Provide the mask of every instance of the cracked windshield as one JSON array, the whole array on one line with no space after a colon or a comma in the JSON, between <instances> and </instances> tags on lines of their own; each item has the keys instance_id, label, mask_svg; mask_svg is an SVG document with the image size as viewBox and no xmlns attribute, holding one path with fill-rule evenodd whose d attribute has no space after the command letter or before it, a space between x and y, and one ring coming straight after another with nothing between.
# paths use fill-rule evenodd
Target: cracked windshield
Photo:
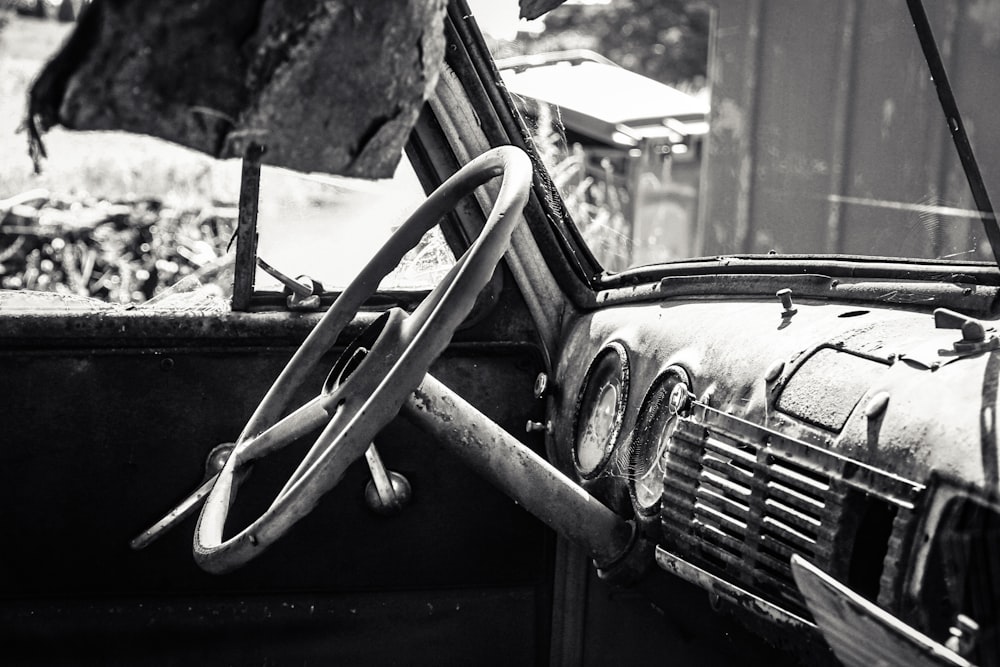
<instances>
[{"instance_id":1,"label":"cracked windshield","mask_svg":"<svg viewBox=\"0 0 1000 667\"><path fill-rule=\"evenodd\" d=\"M572 0L536 21L517 23L504 3L482 0L471 3L509 90L584 242L605 270L615 272L648 264L700 257L753 254L828 254L993 262L993 257L975 204L904 1L868 3L635 0ZM1000 169L1000 129L996 116L1000 87L971 74L994 69L1000 52L1000 3L978 1L925 4L988 190L996 191Z\"/></svg>"}]
</instances>

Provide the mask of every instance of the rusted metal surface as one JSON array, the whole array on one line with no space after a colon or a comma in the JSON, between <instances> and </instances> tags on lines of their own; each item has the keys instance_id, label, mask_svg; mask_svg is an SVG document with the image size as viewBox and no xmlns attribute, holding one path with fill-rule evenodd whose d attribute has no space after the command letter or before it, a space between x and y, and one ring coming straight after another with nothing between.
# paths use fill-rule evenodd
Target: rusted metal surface
<instances>
[{"instance_id":1,"label":"rusted metal surface","mask_svg":"<svg viewBox=\"0 0 1000 667\"><path fill-rule=\"evenodd\" d=\"M999 577L996 562L996 537L1000 523L1000 495L984 493L981 488L949 475L935 473L931 478L927 497L920 513L908 558L901 565L906 571L904 594L897 613L904 622L918 627L980 667L994 667L1000 663L1000 629L997 625Z\"/></svg>"},{"instance_id":2,"label":"rusted metal surface","mask_svg":"<svg viewBox=\"0 0 1000 667\"><path fill-rule=\"evenodd\" d=\"M865 535L858 530L858 515L871 512L869 505L888 508L886 514L913 508L923 486L881 470L790 438L696 403L689 418L681 419L673 432L664 468L669 484L664 493L662 516L664 543L675 553L787 609L804 612L793 585L787 559L793 553L800 554L833 573L846 577L852 568L852 555L861 551L864 540L889 540L888 525L882 527L884 536L871 526ZM879 586L878 569L863 584L877 594ZM721 569L714 562L725 562Z\"/></svg>"},{"instance_id":3,"label":"rusted metal surface","mask_svg":"<svg viewBox=\"0 0 1000 667\"><path fill-rule=\"evenodd\" d=\"M801 616L791 613L768 601L736 586L730 582L711 573L658 546L655 552L656 562L660 568L690 582L731 603L756 614L761 615L775 622L797 629L817 629L812 622Z\"/></svg>"},{"instance_id":4,"label":"rusted metal surface","mask_svg":"<svg viewBox=\"0 0 1000 667\"><path fill-rule=\"evenodd\" d=\"M454 454L565 538L585 548L599 566L610 566L627 555L632 547L634 535L631 526L543 459L472 407L466 401L435 379L428 375L405 405L405 415L417 422L422 429L435 436L440 445Z\"/></svg>"},{"instance_id":5,"label":"rusted metal surface","mask_svg":"<svg viewBox=\"0 0 1000 667\"><path fill-rule=\"evenodd\" d=\"M969 661L901 621L845 586L805 559L793 555L791 562L796 582L803 593L820 629L837 656L846 667L867 667L874 664L892 667L973 667Z\"/></svg>"},{"instance_id":6,"label":"rusted metal surface","mask_svg":"<svg viewBox=\"0 0 1000 667\"><path fill-rule=\"evenodd\" d=\"M444 52L444 0L343 0L290 3L268 0L232 4L221 0L152 6L97 0L88 5L68 43L44 70L31 90L28 123L36 151L44 155L39 134L58 124L78 130L120 130L153 135L220 157L241 157L252 142L268 146L266 163L295 169L373 178L391 177L422 104L433 93Z\"/></svg>"},{"instance_id":7,"label":"rusted metal surface","mask_svg":"<svg viewBox=\"0 0 1000 667\"><path fill-rule=\"evenodd\" d=\"M709 138L707 145L708 191L700 220L703 255L749 252L871 254L885 256L962 257L993 260L978 209L953 146L947 145L950 132L933 91L937 81L926 65L904 0L795 3L780 7L751 0L715 0L718 23ZM989 185L1000 170L992 110L998 104L998 89L979 76L998 57L991 10L985 2L924 3L950 69L951 81L974 138L980 170ZM800 29L817 20L828 28L819 32ZM887 228L904 229L905 234L885 234Z\"/></svg>"},{"instance_id":8,"label":"rusted metal surface","mask_svg":"<svg viewBox=\"0 0 1000 667\"><path fill-rule=\"evenodd\" d=\"M745 591L786 613L806 618L786 561L791 553L805 554L867 598L898 614L929 606L911 602L922 584L909 573L908 561L921 542L916 523L925 509L926 481L932 470L947 470L986 498L999 493L996 435L990 419L998 404L995 382L996 350L960 358L949 351L955 340L989 334L996 320L955 317L948 321L962 329L936 329L933 312L895 311L874 294L853 303L836 301L838 281L829 281L823 302L804 295L816 292L809 276L785 277L795 288L795 318L782 319L782 305L772 296L776 282L733 277L713 289L744 297L710 299L694 278L670 278L663 285L692 287L690 298L665 289L659 302L615 305L583 317L571 325L553 378L561 390L552 419L558 460L572 462L576 393L586 380L586 359L594 359L610 341L623 346L629 355L632 395L621 428L626 435L603 469L604 486L591 492L608 505L627 490L631 475L622 463L633 447L649 446L638 434L648 419L648 398L668 367L684 367L702 404L670 434L670 455L663 466L662 531L646 534L659 540L659 545L727 585ZM760 632L777 626L769 612L750 605ZM739 507L763 512L761 521L735 515ZM870 365L872 373L859 375L844 359ZM739 554L752 553L763 561L747 569ZM948 629L936 624L934 638L943 643ZM927 366L910 360L930 355L937 362ZM714 581L694 579L695 583L713 591ZM982 566L968 570L989 577ZM866 292L878 283L861 281ZM706 450L693 458L687 449ZM934 285L926 285L929 304ZM764 581L773 574L781 583Z\"/></svg>"},{"instance_id":9,"label":"rusted metal surface","mask_svg":"<svg viewBox=\"0 0 1000 667\"><path fill-rule=\"evenodd\" d=\"M233 311L244 311L248 309L253 292L258 238L257 225L260 181L261 159L266 151L265 147L257 144L250 144L242 160L238 224L236 235L236 254L232 304Z\"/></svg>"}]
</instances>

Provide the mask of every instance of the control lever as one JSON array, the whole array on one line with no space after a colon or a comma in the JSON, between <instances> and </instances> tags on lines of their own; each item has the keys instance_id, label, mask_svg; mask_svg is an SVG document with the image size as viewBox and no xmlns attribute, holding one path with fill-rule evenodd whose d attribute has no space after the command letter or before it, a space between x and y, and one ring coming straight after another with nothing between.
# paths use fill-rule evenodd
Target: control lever
<instances>
[{"instance_id":1,"label":"control lever","mask_svg":"<svg viewBox=\"0 0 1000 667\"><path fill-rule=\"evenodd\" d=\"M989 329L980 321L945 308L938 308L933 311L936 329L959 329L962 333L962 339L953 344L955 352L962 354L970 354L987 351L1000 347L1000 340L993 329Z\"/></svg>"},{"instance_id":2,"label":"control lever","mask_svg":"<svg viewBox=\"0 0 1000 667\"><path fill-rule=\"evenodd\" d=\"M235 447L234 443L224 443L213 448L206 459L205 470L205 477L201 485L191 494L154 524L131 541L129 546L134 550L143 549L157 539L164 533L196 511L213 487L219 474Z\"/></svg>"}]
</instances>

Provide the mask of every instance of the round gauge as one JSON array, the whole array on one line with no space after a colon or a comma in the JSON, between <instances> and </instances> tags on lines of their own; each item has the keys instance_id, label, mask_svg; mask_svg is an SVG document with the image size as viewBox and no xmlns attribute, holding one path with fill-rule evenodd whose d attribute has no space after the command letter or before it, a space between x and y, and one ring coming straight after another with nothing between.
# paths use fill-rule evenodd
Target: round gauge
<instances>
[{"instance_id":1,"label":"round gauge","mask_svg":"<svg viewBox=\"0 0 1000 667\"><path fill-rule=\"evenodd\" d=\"M577 403L574 453L576 466L581 476L587 479L593 478L603 469L610 457L619 434L627 400L628 382L628 364L625 350L620 344L612 343L601 351L589 369Z\"/></svg>"},{"instance_id":2,"label":"round gauge","mask_svg":"<svg viewBox=\"0 0 1000 667\"><path fill-rule=\"evenodd\" d=\"M632 442L629 454L629 489L635 511L642 516L651 516L658 513L664 482L667 450L677 421L676 411L671 408L670 396L680 384L686 389L690 387L687 373L680 367L672 366L656 380L644 400L636 430L636 436Z\"/></svg>"},{"instance_id":3,"label":"round gauge","mask_svg":"<svg viewBox=\"0 0 1000 667\"><path fill-rule=\"evenodd\" d=\"M637 509L645 513L654 513L658 510L658 506L663 488L663 479L665 472L666 449L676 423L676 419L666 419L653 446L643 450L635 462L635 472L633 494Z\"/></svg>"}]
</instances>

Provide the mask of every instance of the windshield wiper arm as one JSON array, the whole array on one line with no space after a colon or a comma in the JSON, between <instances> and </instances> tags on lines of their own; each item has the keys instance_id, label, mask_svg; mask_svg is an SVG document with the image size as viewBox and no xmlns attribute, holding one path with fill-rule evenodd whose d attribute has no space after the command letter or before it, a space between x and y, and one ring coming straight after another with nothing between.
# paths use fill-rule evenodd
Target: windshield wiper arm
<instances>
[{"instance_id":1,"label":"windshield wiper arm","mask_svg":"<svg viewBox=\"0 0 1000 667\"><path fill-rule=\"evenodd\" d=\"M1000 228L967 133L939 51L922 0L907 0L907 4L946 119L947 124L968 182L976 207L980 212L986 235L991 247L995 262L1000 267Z\"/></svg>"}]
</instances>

